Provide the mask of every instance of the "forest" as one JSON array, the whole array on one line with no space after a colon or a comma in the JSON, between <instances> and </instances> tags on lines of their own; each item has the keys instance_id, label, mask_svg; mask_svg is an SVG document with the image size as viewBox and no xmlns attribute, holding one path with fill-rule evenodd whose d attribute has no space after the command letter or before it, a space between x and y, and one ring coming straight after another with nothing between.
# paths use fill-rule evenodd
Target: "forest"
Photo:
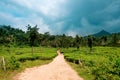
<instances>
[{"instance_id":1,"label":"forest","mask_svg":"<svg viewBox=\"0 0 120 80\"><path fill-rule=\"evenodd\" d=\"M62 48L77 47L75 48L79 49L79 47L84 47L88 46L90 40L92 41L92 45L95 46L120 46L120 32L118 33L113 33L109 35L100 36L96 36L92 35L84 36L79 35L79 34L74 37L65 35L66 34L56 35L52 35L48 32L46 32L43 34L42 34L38 32L39 28L38 29L37 25L32 27L33 26L28 25L26 26L27 30L28 31L24 31L20 29L11 27L10 25L0 25L0 45L5 45L6 47L15 46L23 47L24 46L42 46L47 47Z\"/></svg>"}]
</instances>

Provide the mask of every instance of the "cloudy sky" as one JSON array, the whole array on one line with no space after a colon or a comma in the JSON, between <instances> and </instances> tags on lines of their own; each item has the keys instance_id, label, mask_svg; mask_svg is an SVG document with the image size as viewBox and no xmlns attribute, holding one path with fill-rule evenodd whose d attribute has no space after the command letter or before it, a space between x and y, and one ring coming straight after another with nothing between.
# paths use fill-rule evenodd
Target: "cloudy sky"
<instances>
[{"instance_id":1,"label":"cloudy sky","mask_svg":"<svg viewBox=\"0 0 120 80\"><path fill-rule=\"evenodd\" d=\"M108 31L111 32L120 32L120 0L0 0L0 25L6 24L4 25L10 25L16 28L20 28L21 29L26 30L26 26L29 24L33 26L38 25L40 33L49 32L52 34L61 34L66 33L64 34L75 36L73 35L79 34L83 35L92 34L98 32L103 29Z\"/></svg>"}]
</instances>

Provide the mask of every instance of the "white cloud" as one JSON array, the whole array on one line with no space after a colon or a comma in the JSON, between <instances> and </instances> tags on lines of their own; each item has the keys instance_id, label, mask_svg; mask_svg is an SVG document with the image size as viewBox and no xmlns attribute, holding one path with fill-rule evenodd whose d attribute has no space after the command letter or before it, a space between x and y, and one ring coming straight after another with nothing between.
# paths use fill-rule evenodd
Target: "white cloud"
<instances>
[{"instance_id":1,"label":"white cloud","mask_svg":"<svg viewBox=\"0 0 120 80\"><path fill-rule=\"evenodd\" d=\"M35 12L38 12L44 14L44 15L53 19L55 18L56 20L57 17L61 17L65 15L66 11L63 7L66 1L67 0L28 0L30 1L26 0L12 0L13 2L19 5L29 9Z\"/></svg>"},{"instance_id":2,"label":"white cloud","mask_svg":"<svg viewBox=\"0 0 120 80\"><path fill-rule=\"evenodd\" d=\"M42 12L46 15L47 15L55 17L61 16L63 15L59 15L62 13L60 12L64 10L64 8L62 8L62 4L66 3L65 2L65 0L51 0L53 1L49 0L45 0L41 6L40 8ZM63 13L65 13L64 11Z\"/></svg>"},{"instance_id":3,"label":"white cloud","mask_svg":"<svg viewBox=\"0 0 120 80\"><path fill-rule=\"evenodd\" d=\"M0 24L7 24L12 25L16 22L13 22L17 20L14 18L13 20L13 16L11 14L0 12L0 16L1 20L0 18Z\"/></svg>"},{"instance_id":4,"label":"white cloud","mask_svg":"<svg viewBox=\"0 0 120 80\"><path fill-rule=\"evenodd\" d=\"M21 6L23 6L27 8L32 8L34 6L32 4L32 0L27 1L29 0L12 0L12 2Z\"/></svg>"},{"instance_id":5,"label":"white cloud","mask_svg":"<svg viewBox=\"0 0 120 80\"><path fill-rule=\"evenodd\" d=\"M12 25L14 27L18 28L18 27L23 30L26 31L27 30L26 26L29 24L32 26L38 25L39 29L39 31L40 33L51 32L50 28L49 30L49 25L45 24L45 23L42 18L41 18L38 16L34 14L30 14L32 15L27 17L29 18L19 17L15 17L10 14L5 13L7 14L0 12L0 17L4 18L1 20L0 21L0 24L3 24L1 22L4 22L5 20L5 24L10 25Z\"/></svg>"},{"instance_id":6,"label":"white cloud","mask_svg":"<svg viewBox=\"0 0 120 80\"><path fill-rule=\"evenodd\" d=\"M70 36L75 37L77 34L77 32L70 30L66 33L69 37Z\"/></svg>"},{"instance_id":7,"label":"white cloud","mask_svg":"<svg viewBox=\"0 0 120 80\"><path fill-rule=\"evenodd\" d=\"M26 30L26 26L30 23L33 27L34 26L37 24L40 29L39 31L42 33L47 32L49 31L50 33L55 34L61 34L65 33L69 35L76 35L74 34L79 33L82 35L92 34L97 32L101 30L102 29L107 29L111 28L113 31L113 28L119 30L118 26L120 22L119 19L116 19L119 17L120 7L120 0L111 1L113 0L107 1L106 2L103 0L100 1L96 0L89 0L91 1L79 0L74 1L66 0L2 0L0 3L1 7L0 8L0 24L4 24L13 26L18 27L21 29ZM89 5L85 5L88 4L89 2ZM79 21L80 19L80 23ZM115 29L114 31L116 31Z\"/></svg>"}]
</instances>

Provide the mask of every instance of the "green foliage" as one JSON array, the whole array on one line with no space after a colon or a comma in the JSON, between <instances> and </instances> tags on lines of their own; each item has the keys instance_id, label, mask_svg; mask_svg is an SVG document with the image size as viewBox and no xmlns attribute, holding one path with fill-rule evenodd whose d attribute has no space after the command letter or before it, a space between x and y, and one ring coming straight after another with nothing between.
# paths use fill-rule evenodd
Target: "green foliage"
<instances>
[{"instance_id":1,"label":"green foliage","mask_svg":"<svg viewBox=\"0 0 120 80\"><path fill-rule=\"evenodd\" d=\"M1 56L4 56L6 65L5 65L7 70L5 71L3 70L3 66L0 65L0 76L0 80L13 80L13 77L18 73L26 69L27 68L28 68L36 66L40 66L41 65L50 63L55 56L56 56L56 49L54 48L49 48L45 47L47 48L41 47L34 47L34 52L35 54L33 56L29 53L31 53L31 48L29 46L21 47L14 47L14 46L9 48L9 51L12 53L8 54L7 50L6 52L6 47L4 46L0 46L0 63L1 65Z\"/></svg>"},{"instance_id":2,"label":"green foliage","mask_svg":"<svg viewBox=\"0 0 120 80\"><path fill-rule=\"evenodd\" d=\"M117 75L120 75L120 58L116 58L118 59L115 59L115 62L113 68L114 68L113 73Z\"/></svg>"},{"instance_id":3,"label":"green foliage","mask_svg":"<svg viewBox=\"0 0 120 80\"><path fill-rule=\"evenodd\" d=\"M27 32L29 36L30 45L33 46L37 45L35 44L38 39L38 29L40 28L37 28L37 25L32 28L29 24L27 27L28 27L27 31L28 30Z\"/></svg>"},{"instance_id":4,"label":"green foliage","mask_svg":"<svg viewBox=\"0 0 120 80\"><path fill-rule=\"evenodd\" d=\"M65 58L66 60L73 63L78 65L80 67L75 67L76 70L80 72L77 73L80 73L80 77L82 75L86 78L87 76L85 75L89 75L90 78L90 75L92 79L84 79L87 80L93 80L93 79L96 80L118 80L120 79L119 74L120 76L120 53L119 55L120 50L119 48L111 47L96 47L92 49L94 50L93 51L92 54L89 54L89 49L87 48L83 48L79 51L80 50L76 51L74 50L76 49L72 49L68 51L65 54L64 52ZM83 64L81 64L77 61L79 61Z\"/></svg>"},{"instance_id":5,"label":"green foliage","mask_svg":"<svg viewBox=\"0 0 120 80\"><path fill-rule=\"evenodd\" d=\"M70 38L68 37L64 34L63 34L60 41L61 45L60 47L64 48L68 48L67 49L70 47Z\"/></svg>"},{"instance_id":6,"label":"green foliage","mask_svg":"<svg viewBox=\"0 0 120 80\"><path fill-rule=\"evenodd\" d=\"M74 44L77 49L78 50L80 46L80 38L77 34L75 38Z\"/></svg>"},{"instance_id":7,"label":"green foliage","mask_svg":"<svg viewBox=\"0 0 120 80\"><path fill-rule=\"evenodd\" d=\"M92 50L93 42L92 36L88 36L88 46L90 49L91 50Z\"/></svg>"},{"instance_id":8,"label":"green foliage","mask_svg":"<svg viewBox=\"0 0 120 80\"><path fill-rule=\"evenodd\" d=\"M1 46L2 44L6 45L7 42L7 44L10 43L13 45L16 44L22 44L20 43L24 44L28 41L27 40L25 37L25 32L19 29L12 28L11 26L4 25L0 25L0 42ZM24 37L23 38L23 36L24 36Z\"/></svg>"},{"instance_id":9,"label":"green foliage","mask_svg":"<svg viewBox=\"0 0 120 80\"><path fill-rule=\"evenodd\" d=\"M111 43L114 47L115 46L117 45L119 40L118 36L119 35L115 33L115 34L112 35L112 39Z\"/></svg>"},{"instance_id":10,"label":"green foliage","mask_svg":"<svg viewBox=\"0 0 120 80\"><path fill-rule=\"evenodd\" d=\"M87 46L87 42L89 43L88 47L93 47L90 44L90 38L88 41L87 37L79 37L79 35L75 35L77 36L74 38L71 36L66 36L65 34L61 35L52 35L48 32L43 33L45 34L40 34L38 31L37 25L32 27L29 24L27 27L27 32L23 31L19 29L13 28L12 27L8 25L9 26L5 25L0 25L0 45L11 46L16 46L14 47L20 46L18 47L29 46L27 45L32 46L32 45L34 46L38 46L42 45L40 46L53 47L64 47L62 48L76 47L78 50L80 46L85 47L83 46ZM120 33L117 33L113 34L105 36L97 37L93 35L93 43L92 41L93 46L120 46Z\"/></svg>"},{"instance_id":11,"label":"green foliage","mask_svg":"<svg viewBox=\"0 0 120 80\"><path fill-rule=\"evenodd\" d=\"M30 61L39 60L50 60L52 59L57 55L53 54L54 55L51 54L50 56L46 56L41 54L41 55L28 56L23 57L25 56L23 56L18 58L17 60L21 62L24 62L28 60Z\"/></svg>"},{"instance_id":12,"label":"green foliage","mask_svg":"<svg viewBox=\"0 0 120 80\"><path fill-rule=\"evenodd\" d=\"M21 48L17 47L19 48L15 47L17 48L11 47L10 46L9 50L11 53L12 54L8 54L7 50L6 52L6 47L0 47L1 48L0 52L0 56L4 56L6 61L6 65L7 69L18 69L20 67L20 63L22 63L28 61L43 60L49 60L53 59L56 55L56 49L54 48L49 48L51 49L47 48L39 47L34 47L35 53L34 55L29 54L31 53L31 51L30 47L26 48L28 47L24 48Z\"/></svg>"},{"instance_id":13,"label":"green foliage","mask_svg":"<svg viewBox=\"0 0 120 80\"><path fill-rule=\"evenodd\" d=\"M8 64L10 66L8 68L12 70L18 69L20 66L20 64L14 56L11 56L11 57Z\"/></svg>"},{"instance_id":14,"label":"green foliage","mask_svg":"<svg viewBox=\"0 0 120 80\"><path fill-rule=\"evenodd\" d=\"M16 55L20 55L24 53L22 52L16 52Z\"/></svg>"}]
</instances>

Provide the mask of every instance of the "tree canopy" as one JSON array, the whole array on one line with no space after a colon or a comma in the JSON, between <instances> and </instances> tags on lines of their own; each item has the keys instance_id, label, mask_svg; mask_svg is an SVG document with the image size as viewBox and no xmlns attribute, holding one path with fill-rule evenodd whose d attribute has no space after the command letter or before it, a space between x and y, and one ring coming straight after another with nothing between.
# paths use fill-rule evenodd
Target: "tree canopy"
<instances>
[{"instance_id":1,"label":"tree canopy","mask_svg":"<svg viewBox=\"0 0 120 80\"><path fill-rule=\"evenodd\" d=\"M43 34L38 31L39 29L37 25L33 26L33 27L29 25L27 25L27 30L26 32L20 29L11 27L10 25L0 25L0 45L5 45L7 44L15 46L29 46L27 45L32 46L38 46L55 47L64 47L62 48L76 47L78 50L81 45L81 47L83 46L87 46L88 42L89 43L89 47L91 47L90 43L91 45L91 42L93 46L99 46L103 45L110 46L117 46L115 45L119 46L120 37L120 33L118 33L112 34L107 36L97 37L92 36L92 41L90 37L79 37L79 35L75 35L77 36L75 38L71 36L68 36L64 34L60 35L52 35L48 32L46 32Z\"/></svg>"}]
</instances>

